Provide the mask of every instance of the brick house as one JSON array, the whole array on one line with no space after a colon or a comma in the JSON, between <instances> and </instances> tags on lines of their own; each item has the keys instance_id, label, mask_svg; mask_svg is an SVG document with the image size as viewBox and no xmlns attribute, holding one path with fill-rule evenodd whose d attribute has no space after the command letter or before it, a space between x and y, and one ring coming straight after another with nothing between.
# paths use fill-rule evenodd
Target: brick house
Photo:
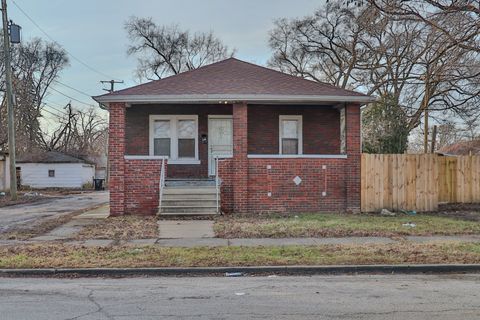
<instances>
[{"instance_id":1,"label":"brick house","mask_svg":"<svg viewBox=\"0 0 480 320\"><path fill-rule=\"evenodd\" d=\"M109 130L110 206L111 215L132 214L196 214L244 212L304 212L327 211L360 211L360 105L373 101L371 97L355 92L303 79L231 58L198 69L93 98L108 109L110 114Z\"/></svg>"}]
</instances>

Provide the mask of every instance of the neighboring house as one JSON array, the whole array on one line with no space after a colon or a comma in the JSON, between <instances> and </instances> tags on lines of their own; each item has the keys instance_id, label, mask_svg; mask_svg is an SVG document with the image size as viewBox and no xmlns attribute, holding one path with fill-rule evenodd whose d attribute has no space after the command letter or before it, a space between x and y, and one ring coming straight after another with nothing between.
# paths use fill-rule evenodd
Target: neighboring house
<instances>
[{"instance_id":1,"label":"neighboring house","mask_svg":"<svg viewBox=\"0 0 480 320\"><path fill-rule=\"evenodd\" d=\"M20 185L32 188L81 188L86 184L92 184L95 173L95 166L85 160L55 151L49 151L40 153L26 155L17 159L17 168L20 172Z\"/></svg>"},{"instance_id":2,"label":"neighboring house","mask_svg":"<svg viewBox=\"0 0 480 320\"><path fill-rule=\"evenodd\" d=\"M9 168L10 168L9 164L9 160L8 153L2 152L0 152L0 192L5 192L10 190L10 173Z\"/></svg>"},{"instance_id":3,"label":"neighboring house","mask_svg":"<svg viewBox=\"0 0 480 320\"><path fill-rule=\"evenodd\" d=\"M441 153L447 155L480 155L480 140L473 140L469 141L463 141L452 144L444 147L439 150L438 153Z\"/></svg>"},{"instance_id":4,"label":"neighboring house","mask_svg":"<svg viewBox=\"0 0 480 320\"><path fill-rule=\"evenodd\" d=\"M310 81L232 58L194 70L93 98L110 111L109 135L110 211L112 215L129 214L156 214L160 205L163 214L198 213L218 213L215 182L220 181L220 202L222 212L299 212L360 210L360 105L373 101L372 97L326 84ZM162 161L166 179L164 187L162 180Z\"/></svg>"}]
</instances>

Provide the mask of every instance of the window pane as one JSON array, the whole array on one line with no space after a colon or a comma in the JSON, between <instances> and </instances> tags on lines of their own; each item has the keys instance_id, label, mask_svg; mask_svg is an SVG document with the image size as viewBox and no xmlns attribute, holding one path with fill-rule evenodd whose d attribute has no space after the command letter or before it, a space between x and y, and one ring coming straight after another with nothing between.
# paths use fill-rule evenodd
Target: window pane
<instances>
[{"instance_id":1,"label":"window pane","mask_svg":"<svg viewBox=\"0 0 480 320\"><path fill-rule=\"evenodd\" d=\"M154 123L154 137L157 138L169 138L170 136L170 120L155 120Z\"/></svg>"},{"instance_id":2,"label":"window pane","mask_svg":"<svg viewBox=\"0 0 480 320\"><path fill-rule=\"evenodd\" d=\"M296 120L283 120L282 123L282 138L292 138L297 139L298 137L298 121Z\"/></svg>"},{"instance_id":3,"label":"window pane","mask_svg":"<svg viewBox=\"0 0 480 320\"><path fill-rule=\"evenodd\" d=\"M181 138L188 139L195 138L195 121L193 120L179 120L178 123L178 137Z\"/></svg>"},{"instance_id":4,"label":"window pane","mask_svg":"<svg viewBox=\"0 0 480 320\"><path fill-rule=\"evenodd\" d=\"M282 139L282 154L298 154L298 139Z\"/></svg>"},{"instance_id":5,"label":"window pane","mask_svg":"<svg viewBox=\"0 0 480 320\"><path fill-rule=\"evenodd\" d=\"M154 138L154 155L165 156L170 156L170 138Z\"/></svg>"},{"instance_id":6,"label":"window pane","mask_svg":"<svg viewBox=\"0 0 480 320\"><path fill-rule=\"evenodd\" d=\"M178 142L178 157L181 158L195 158L195 139L179 139Z\"/></svg>"}]
</instances>

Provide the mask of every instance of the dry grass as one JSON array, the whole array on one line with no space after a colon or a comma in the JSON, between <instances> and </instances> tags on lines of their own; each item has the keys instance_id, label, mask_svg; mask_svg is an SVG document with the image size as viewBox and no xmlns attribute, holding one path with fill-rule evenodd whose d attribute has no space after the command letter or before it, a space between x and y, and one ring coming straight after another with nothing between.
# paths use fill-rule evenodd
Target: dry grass
<instances>
[{"instance_id":1,"label":"dry grass","mask_svg":"<svg viewBox=\"0 0 480 320\"><path fill-rule=\"evenodd\" d=\"M128 240L135 239L158 238L158 232L157 221L156 217L132 216L122 216L120 217L109 217L100 221L95 224L86 226L75 236L75 240L98 239Z\"/></svg>"},{"instance_id":2,"label":"dry grass","mask_svg":"<svg viewBox=\"0 0 480 320\"><path fill-rule=\"evenodd\" d=\"M297 237L336 237L359 236L380 236L391 237L411 235L447 235L480 234L480 223L452 218L426 215L409 216L405 215L390 217L362 214L358 215L344 214L303 214L296 216L253 216L235 217L235 216L220 218L216 221L214 228L217 237L226 238L274 238ZM414 228L401 225L408 222L416 224Z\"/></svg>"},{"instance_id":3,"label":"dry grass","mask_svg":"<svg viewBox=\"0 0 480 320\"><path fill-rule=\"evenodd\" d=\"M136 248L124 246L98 247L71 246L60 244L29 245L0 247L0 268L32 268L127 267L179 267L206 266L305 265L387 264L435 264L440 263L453 264L480 263L480 244L451 242L420 244L404 242L393 244L351 245L294 246L276 247L223 247L169 248L153 246L136 247Z\"/></svg>"}]
</instances>

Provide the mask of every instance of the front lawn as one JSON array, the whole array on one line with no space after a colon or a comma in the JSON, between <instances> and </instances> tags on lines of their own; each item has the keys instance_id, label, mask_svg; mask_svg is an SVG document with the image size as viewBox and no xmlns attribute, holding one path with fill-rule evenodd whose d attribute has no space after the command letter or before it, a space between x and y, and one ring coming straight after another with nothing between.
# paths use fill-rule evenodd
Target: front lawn
<instances>
[{"instance_id":1,"label":"front lawn","mask_svg":"<svg viewBox=\"0 0 480 320\"><path fill-rule=\"evenodd\" d=\"M100 220L94 224L85 226L75 237L76 240L101 239L122 240L158 238L158 229L156 217L150 216L121 216L119 217L110 217Z\"/></svg>"},{"instance_id":2,"label":"front lawn","mask_svg":"<svg viewBox=\"0 0 480 320\"><path fill-rule=\"evenodd\" d=\"M480 234L480 223L473 221L467 221L453 218L430 215L420 215L413 216L401 215L392 217L362 214L357 215L351 214L302 214L295 216L281 216L277 215L261 216L228 216L217 219L214 228L217 237L226 238L276 238L299 237L336 237L359 236L381 236L388 237L412 235L449 235ZM402 225L410 222L416 225L414 227Z\"/></svg>"},{"instance_id":3,"label":"front lawn","mask_svg":"<svg viewBox=\"0 0 480 320\"><path fill-rule=\"evenodd\" d=\"M0 247L0 268L80 268L103 267L202 267L225 266L259 266L282 265L333 265L366 264L463 264L480 263L480 244L452 242L418 244L404 241L392 244L354 245L289 246L279 247L218 247L170 248L155 246L133 247L126 246L94 247L77 246L62 244L37 244Z\"/></svg>"}]
</instances>

